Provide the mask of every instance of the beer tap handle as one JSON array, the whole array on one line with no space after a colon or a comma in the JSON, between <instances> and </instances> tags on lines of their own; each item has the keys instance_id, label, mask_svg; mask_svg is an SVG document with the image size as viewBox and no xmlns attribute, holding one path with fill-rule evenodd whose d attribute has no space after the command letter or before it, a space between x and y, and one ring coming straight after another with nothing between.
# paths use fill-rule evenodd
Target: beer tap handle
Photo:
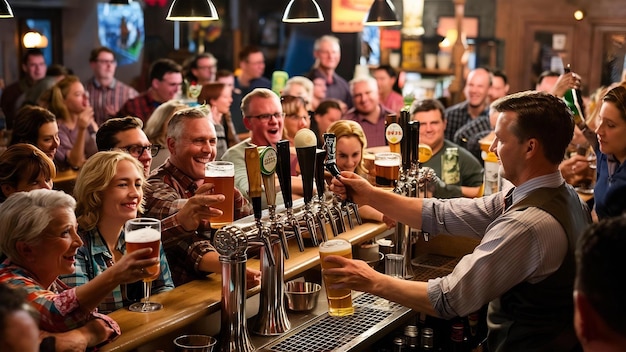
<instances>
[{"instance_id":1,"label":"beer tap handle","mask_svg":"<svg viewBox=\"0 0 626 352\"><path fill-rule=\"evenodd\" d=\"M320 204L324 202L325 187L324 168L324 163L326 156L326 151L321 149L316 149L315 172L315 180L319 201L320 199Z\"/></svg>"},{"instance_id":2,"label":"beer tap handle","mask_svg":"<svg viewBox=\"0 0 626 352\"><path fill-rule=\"evenodd\" d=\"M303 128L297 132L294 138L298 162L301 172L304 201L306 203L310 203L313 195L313 185L315 169L317 138L314 132L309 129Z\"/></svg>"},{"instance_id":3,"label":"beer tap handle","mask_svg":"<svg viewBox=\"0 0 626 352\"><path fill-rule=\"evenodd\" d=\"M305 248L304 243L298 222L293 216L292 211L293 204L292 197L290 155L289 144L289 140L281 140L276 144L278 164L276 169L284 201L288 216L288 222L292 227L300 252L304 252Z\"/></svg>"},{"instance_id":4,"label":"beer tap handle","mask_svg":"<svg viewBox=\"0 0 626 352\"><path fill-rule=\"evenodd\" d=\"M275 218L276 198L275 173L277 162L277 153L272 147L269 146L265 147L259 147L260 164L260 168L268 206L270 214L270 220L272 224L271 228L275 234L279 236L281 246L285 258L289 259L288 243L284 232L281 225L277 223ZM270 231L271 236L272 231Z\"/></svg>"},{"instance_id":5,"label":"beer tap handle","mask_svg":"<svg viewBox=\"0 0 626 352\"><path fill-rule=\"evenodd\" d=\"M270 264L274 266L275 262L269 238L269 234L265 233L263 225L261 221L262 215L262 206L261 199L262 195L260 162L259 157L259 153L257 147L249 147L245 149L245 158L249 187L249 194L252 200L254 215L257 224L259 241L260 239L266 247L267 256Z\"/></svg>"},{"instance_id":6,"label":"beer tap handle","mask_svg":"<svg viewBox=\"0 0 626 352\"><path fill-rule=\"evenodd\" d=\"M418 168L419 162L418 164L419 156L418 152L419 148L419 135L420 125L419 121L410 121L409 126L412 144L411 145L411 152L410 159L412 167Z\"/></svg>"},{"instance_id":7,"label":"beer tap handle","mask_svg":"<svg viewBox=\"0 0 626 352\"><path fill-rule=\"evenodd\" d=\"M330 172L333 177L339 177L340 171L336 163L336 138L335 134L331 133L324 133L324 143L326 150L327 154L327 158L324 164L326 169Z\"/></svg>"},{"instance_id":8,"label":"beer tap handle","mask_svg":"<svg viewBox=\"0 0 626 352\"><path fill-rule=\"evenodd\" d=\"M292 198L291 175L290 155L289 146L289 140L281 140L276 144L277 152L277 156L278 162L276 172L278 176L281 189L284 201L285 208L290 210L293 206Z\"/></svg>"}]
</instances>

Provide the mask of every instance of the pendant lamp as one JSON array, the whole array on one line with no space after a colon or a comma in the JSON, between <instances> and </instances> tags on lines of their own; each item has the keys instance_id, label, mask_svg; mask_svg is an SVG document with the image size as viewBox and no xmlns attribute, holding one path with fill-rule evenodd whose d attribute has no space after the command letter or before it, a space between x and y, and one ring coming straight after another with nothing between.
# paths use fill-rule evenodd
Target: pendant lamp
<instances>
[{"instance_id":1,"label":"pendant lamp","mask_svg":"<svg viewBox=\"0 0 626 352\"><path fill-rule=\"evenodd\" d=\"M132 0L110 0L109 3L109 4L114 5L129 5L134 1Z\"/></svg>"},{"instance_id":2,"label":"pendant lamp","mask_svg":"<svg viewBox=\"0 0 626 352\"><path fill-rule=\"evenodd\" d=\"M393 4L388 0L374 0L366 18L364 25L377 26L394 26L401 25L401 22L397 18Z\"/></svg>"},{"instance_id":3,"label":"pendant lamp","mask_svg":"<svg viewBox=\"0 0 626 352\"><path fill-rule=\"evenodd\" d=\"M283 16L282 21L288 23L302 23L319 22L324 21L324 17L318 4L315 0L290 0L286 8Z\"/></svg>"},{"instance_id":4,"label":"pendant lamp","mask_svg":"<svg viewBox=\"0 0 626 352\"><path fill-rule=\"evenodd\" d=\"M211 0L174 0L169 10L166 20L175 21L200 21L215 20L219 19L217 11Z\"/></svg>"},{"instance_id":5,"label":"pendant lamp","mask_svg":"<svg viewBox=\"0 0 626 352\"><path fill-rule=\"evenodd\" d=\"M13 12L7 0L0 0L0 18L12 18L14 17Z\"/></svg>"}]
</instances>

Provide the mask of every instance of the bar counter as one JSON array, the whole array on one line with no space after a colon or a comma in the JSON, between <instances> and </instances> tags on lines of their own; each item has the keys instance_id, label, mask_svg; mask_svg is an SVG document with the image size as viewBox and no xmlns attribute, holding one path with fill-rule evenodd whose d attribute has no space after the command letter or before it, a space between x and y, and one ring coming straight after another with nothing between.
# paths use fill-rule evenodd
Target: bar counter
<instances>
[{"instance_id":1,"label":"bar counter","mask_svg":"<svg viewBox=\"0 0 626 352\"><path fill-rule=\"evenodd\" d=\"M125 308L112 312L109 316L118 322L123 334L110 343L102 347L101 351L129 351L145 345L152 341L192 324L200 319L220 310L221 292L221 274L211 274L204 280L196 280L169 291L152 296L151 300L162 304L164 308L156 312L146 313L131 312ZM306 247L304 252L299 252L295 239L289 239L289 246L290 259L285 260L284 279L289 280L297 277L306 271L315 267L319 264L319 253L317 247ZM384 234L387 230L386 225L382 223L364 222L363 224L336 237L346 239L354 245ZM256 257L248 260L248 267L259 269L259 261ZM260 286L248 290L247 295L251 297L259 292ZM218 328L221 323L217 319L215 323Z\"/></svg>"}]
</instances>

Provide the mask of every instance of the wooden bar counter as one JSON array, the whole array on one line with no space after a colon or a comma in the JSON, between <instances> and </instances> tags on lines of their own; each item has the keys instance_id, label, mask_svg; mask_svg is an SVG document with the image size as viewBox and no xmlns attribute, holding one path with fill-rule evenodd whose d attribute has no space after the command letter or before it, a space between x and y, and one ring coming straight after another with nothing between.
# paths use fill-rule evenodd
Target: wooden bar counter
<instances>
[{"instance_id":1,"label":"wooden bar counter","mask_svg":"<svg viewBox=\"0 0 626 352\"><path fill-rule=\"evenodd\" d=\"M152 296L151 300L163 304L163 309L155 312L147 313L131 312L124 308L111 313L110 317L117 321L121 328L123 334L112 342L103 347L101 351L129 351L148 344L152 341L165 336L183 328L210 314L220 311L221 291L221 274L211 274L204 280L196 280L169 291ZM289 239L289 245L290 259L285 260L285 280L293 279L306 271L315 267L319 264L319 253L317 247L307 247L304 252L299 252L295 239ZM384 223L363 222L365 223L336 237L349 240L353 244L357 244L383 234L387 229ZM248 261L248 267L259 268L259 260L255 258ZM249 297L259 292L260 286L250 289L247 293ZM220 321L216 319L215 323L219 329Z\"/></svg>"}]
</instances>

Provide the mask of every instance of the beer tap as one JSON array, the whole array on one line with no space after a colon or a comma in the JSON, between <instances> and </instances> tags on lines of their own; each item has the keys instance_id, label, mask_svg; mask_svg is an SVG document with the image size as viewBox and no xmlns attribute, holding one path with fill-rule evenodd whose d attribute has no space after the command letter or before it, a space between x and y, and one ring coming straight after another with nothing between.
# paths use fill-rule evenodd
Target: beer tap
<instances>
[{"instance_id":1,"label":"beer tap","mask_svg":"<svg viewBox=\"0 0 626 352\"><path fill-rule=\"evenodd\" d=\"M336 225L332 220L332 216L328 211L325 201L325 195L324 162L326 155L326 150L318 149L316 150L315 173L315 181L318 197L318 209L316 213L316 217L318 225L323 241L327 241L328 239L326 228L326 220L330 222L334 237L338 234L336 231Z\"/></svg>"},{"instance_id":2,"label":"beer tap","mask_svg":"<svg viewBox=\"0 0 626 352\"><path fill-rule=\"evenodd\" d=\"M309 129L304 128L298 131L294 138L298 162L300 167L303 186L304 200L304 205L305 209L303 217L307 228L314 246L319 246L319 242L317 236L315 224L315 217L310 206L313 198L313 183L315 167L317 139L316 134Z\"/></svg>"},{"instance_id":3,"label":"beer tap","mask_svg":"<svg viewBox=\"0 0 626 352\"><path fill-rule=\"evenodd\" d=\"M270 233L279 236L282 249L285 258L289 259L288 243L284 227L277 219L276 212L276 196L275 175L275 171L277 163L277 155L275 150L271 147L267 146L268 147L258 147L260 160L261 172L264 187L267 201L270 224Z\"/></svg>"},{"instance_id":4,"label":"beer tap","mask_svg":"<svg viewBox=\"0 0 626 352\"><path fill-rule=\"evenodd\" d=\"M325 133L324 138L327 154L327 160L325 164L326 169L335 177L339 176L340 171L336 163L336 136L331 133ZM351 216L353 213L357 223L361 226L362 220L358 211L358 205L350 200L349 197L342 203L339 213L342 214L345 212L349 227L352 229L356 226ZM339 217L343 226L343 215ZM334 201L335 206L338 206L338 202Z\"/></svg>"},{"instance_id":5,"label":"beer tap","mask_svg":"<svg viewBox=\"0 0 626 352\"><path fill-rule=\"evenodd\" d=\"M260 252L261 278L261 286L259 311L254 328L255 333L266 336L281 334L290 329L291 325L288 319L284 303L284 259L279 237L272 238L270 229L261 222L261 164L258 147L249 147L244 150L249 183L250 196L253 201L254 214L259 238L263 245ZM275 190L265 190L268 201L275 197ZM272 161L268 158L269 167Z\"/></svg>"},{"instance_id":6,"label":"beer tap","mask_svg":"<svg viewBox=\"0 0 626 352\"><path fill-rule=\"evenodd\" d=\"M247 326L247 320L245 314L246 292L246 268L248 240L243 231L235 226L229 225L217 230L213 241L216 251L220 254L219 259L221 264L222 282L221 317L220 352L251 352L257 350L251 341Z\"/></svg>"},{"instance_id":7,"label":"beer tap","mask_svg":"<svg viewBox=\"0 0 626 352\"><path fill-rule=\"evenodd\" d=\"M300 252L304 252L305 248L304 243L299 224L293 213L292 189L291 185L290 160L289 140L280 140L276 146L277 150L278 164L276 169L283 197L287 218L287 222L292 229L298 245Z\"/></svg>"},{"instance_id":8,"label":"beer tap","mask_svg":"<svg viewBox=\"0 0 626 352\"><path fill-rule=\"evenodd\" d=\"M264 245L268 260L271 265L275 265L275 259L271 249L270 230L262 222L262 205L261 198L262 194L260 164L259 155L257 147L247 147L245 150L245 158L249 187L249 194L252 201L255 220L258 232L258 238Z\"/></svg>"},{"instance_id":9,"label":"beer tap","mask_svg":"<svg viewBox=\"0 0 626 352\"><path fill-rule=\"evenodd\" d=\"M336 163L336 136L332 133L324 133L324 146L327 153L327 157L324 165L326 169L333 177L338 178L340 171ZM337 226L338 233L342 233L346 231L344 220L343 211L340 204L338 196L333 195L332 200L332 207L329 207L330 213L333 217L333 221ZM335 222L334 218L338 219Z\"/></svg>"}]
</instances>

